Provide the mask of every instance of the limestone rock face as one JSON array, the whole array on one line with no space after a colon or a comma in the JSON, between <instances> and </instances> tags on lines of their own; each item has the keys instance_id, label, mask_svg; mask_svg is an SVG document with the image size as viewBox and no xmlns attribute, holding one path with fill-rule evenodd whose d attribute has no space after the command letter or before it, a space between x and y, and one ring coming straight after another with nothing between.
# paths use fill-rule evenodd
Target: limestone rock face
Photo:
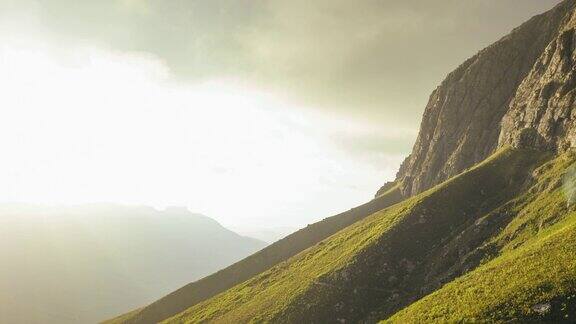
<instances>
[{"instance_id":1,"label":"limestone rock face","mask_svg":"<svg viewBox=\"0 0 576 324\"><path fill-rule=\"evenodd\" d=\"M419 134L411 154L406 160L398 172L396 182L401 184L401 191L404 196L410 196L422 192L487 158L499 145L501 119L506 115L520 85L530 72L545 50L556 53L556 47L549 45L566 25L575 6L575 0L566 0L551 10L530 20L514 30L508 35L469 59L449 75L431 95L423 116ZM551 98L559 91L564 91L554 83L541 92ZM510 116L505 128L511 123L517 128L515 114ZM562 117L567 113L563 111L552 115L549 119ZM545 132L552 133L559 130L546 124L543 128L550 128ZM511 133L511 136L504 136L501 142L518 137ZM522 107L526 101L519 101L512 106ZM541 73L545 73L547 64L543 64ZM533 84L526 84L525 89L531 88ZM523 137L531 137L529 131ZM565 46L572 46L568 40Z\"/></svg>"},{"instance_id":2,"label":"limestone rock face","mask_svg":"<svg viewBox=\"0 0 576 324\"><path fill-rule=\"evenodd\" d=\"M500 140L500 145L525 146L562 152L576 145L576 109L573 109L576 96L576 34L575 29L576 21L571 21L548 46L528 76L519 87L515 97L512 101L508 112L503 119Z\"/></svg>"}]
</instances>

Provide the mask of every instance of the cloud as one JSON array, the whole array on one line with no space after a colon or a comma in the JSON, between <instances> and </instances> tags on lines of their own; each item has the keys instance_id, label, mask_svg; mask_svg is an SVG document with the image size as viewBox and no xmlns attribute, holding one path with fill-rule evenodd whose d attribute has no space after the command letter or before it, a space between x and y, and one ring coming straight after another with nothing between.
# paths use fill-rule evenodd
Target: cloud
<instances>
[{"instance_id":1,"label":"cloud","mask_svg":"<svg viewBox=\"0 0 576 324\"><path fill-rule=\"evenodd\" d=\"M45 0L35 2L46 26L57 34L81 41L96 41L116 49L151 53L163 60L177 77L193 81L233 76L241 78L289 96L309 106L367 121L398 123L415 128L428 96L437 83L452 69L479 50L494 41L531 16L552 7L558 0L482 0L460 1L454 0L432 1L418 0L396 1L362 0L356 1L334 0L274 0L236 1L226 0L192 1L110 0L92 1Z\"/></svg>"}]
</instances>

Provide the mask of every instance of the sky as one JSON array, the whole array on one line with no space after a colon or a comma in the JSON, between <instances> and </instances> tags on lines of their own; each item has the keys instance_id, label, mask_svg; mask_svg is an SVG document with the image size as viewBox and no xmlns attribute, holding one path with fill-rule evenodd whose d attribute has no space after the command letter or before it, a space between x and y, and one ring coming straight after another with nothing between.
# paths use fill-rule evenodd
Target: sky
<instances>
[{"instance_id":1,"label":"sky","mask_svg":"<svg viewBox=\"0 0 576 324\"><path fill-rule=\"evenodd\" d=\"M529 18L552 7L558 0L410 0L396 1L374 0L260 0L246 1L214 0L41 0L0 0L0 147L3 157L0 161L0 202L22 202L56 204L78 204L90 202L110 202L151 205L160 208L179 204L209 216L232 228L299 227L348 209L370 199L382 183L393 179L400 162L411 150L429 94L452 69Z\"/></svg>"}]
</instances>

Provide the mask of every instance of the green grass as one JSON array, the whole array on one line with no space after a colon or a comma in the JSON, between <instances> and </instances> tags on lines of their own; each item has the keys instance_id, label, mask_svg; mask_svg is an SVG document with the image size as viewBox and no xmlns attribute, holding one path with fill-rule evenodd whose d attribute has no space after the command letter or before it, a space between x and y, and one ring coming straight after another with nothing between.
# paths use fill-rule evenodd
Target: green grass
<instances>
[{"instance_id":1,"label":"green grass","mask_svg":"<svg viewBox=\"0 0 576 324\"><path fill-rule=\"evenodd\" d=\"M548 230L542 232L518 249L508 252L449 284L391 317L387 322L400 323L435 323L488 321L486 322L516 321L520 322L545 320L557 322L561 320L576 321L576 313L574 307L576 303L576 213L571 213L566 220ZM544 316L538 314L532 309L536 304L551 302L553 307L550 313Z\"/></svg>"},{"instance_id":2,"label":"green grass","mask_svg":"<svg viewBox=\"0 0 576 324\"><path fill-rule=\"evenodd\" d=\"M497 217L504 208L510 209L514 200L520 195L533 169L549 158L547 154L506 148L469 171L415 197L371 215L265 272L210 299L198 304L171 318L165 322L219 322L223 323L298 322L321 322L374 320L385 317L409 305L415 300L438 288L438 281L451 280L465 272L465 267L477 267L481 258L493 258L489 253L482 253L477 257L473 252L482 245L505 246L519 240L525 240L519 231L515 231L509 217ZM510 226L510 235L498 238L496 226L479 232L476 223L486 217L492 219L503 228ZM472 255L458 267L453 267L462 255ZM462 245L470 246L468 252ZM461 235L468 232L477 234Z\"/></svg>"},{"instance_id":3,"label":"green grass","mask_svg":"<svg viewBox=\"0 0 576 324\"><path fill-rule=\"evenodd\" d=\"M557 158L535 171L536 181L531 188L508 204L506 208L514 217L503 229L485 245L496 252L482 265L394 315L387 321L397 323L421 323L470 322L484 321L493 322L525 322L529 321L570 322L576 321L576 213L568 206L562 183L569 168L574 162L574 154L568 153ZM538 314L533 308L538 303L551 303L552 309L547 315Z\"/></svg>"},{"instance_id":4,"label":"green grass","mask_svg":"<svg viewBox=\"0 0 576 324\"><path fill-rule=\"evenodd\" d=\"M358 251L370 244L377 236L388 228L396 221L398 217L391 217L384 221L374 222L373 220L367 223L371 226L368 234L363 226L354 225L343 233L339 233L330 239L307 250L296 257L271 269L263 274L220 295L213 299L196 306L168 321L200 322L217 319L222 322L258 322L271 321L275 315L286 310L295 297L299 296L312 286L320 278L330 272L344 267Z\"/></svg>"}]
</instances>

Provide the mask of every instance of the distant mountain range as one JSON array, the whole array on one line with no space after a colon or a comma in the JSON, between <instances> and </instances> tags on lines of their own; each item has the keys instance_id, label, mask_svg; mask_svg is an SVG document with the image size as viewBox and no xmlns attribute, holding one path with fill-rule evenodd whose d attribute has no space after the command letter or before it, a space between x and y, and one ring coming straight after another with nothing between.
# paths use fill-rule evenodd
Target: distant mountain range
<instances>
[{"instance_id":1,"label":"distant mountain range","mask_svg":"<svg viewBox=\"0 0 576 324\"><path fill-rule=\"evenodd\" d=\"M150 302L188 282L199 279L231 264L265 247L267 243L254 239L241 236L227 229L208 217L191 213L184 208L172 208L162 211L147 207L136 207L107 204L82 205L71 207L53 207L16 204L0 205L0 323L92 323Z\"/></svg>"}]
</instances>

